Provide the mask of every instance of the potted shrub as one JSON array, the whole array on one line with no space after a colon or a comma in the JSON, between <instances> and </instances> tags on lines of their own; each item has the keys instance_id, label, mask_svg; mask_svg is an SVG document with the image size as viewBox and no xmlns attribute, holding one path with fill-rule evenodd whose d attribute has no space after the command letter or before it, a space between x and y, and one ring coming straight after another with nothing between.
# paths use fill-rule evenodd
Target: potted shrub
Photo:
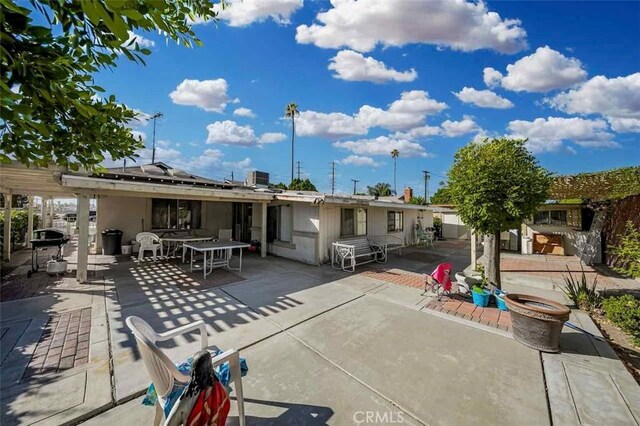
<instances>
[{"instance_id":1,"label":"potted shrub","mask_svg":"<svg viewBox=\"0 0 640 426\"><path fill-rule=\"evenodd\" d=\"M513 334L514 338L524 345L543 352L559 352L559 344L561 332L565 322L569 319L570 309L564 305L550 300L535 296L520 294L507 294L504 298L511 315Z\"/></svg>"},{"instance_id":2,"label":"potted shrub","mask_svg":"<svg viewBox=\"0 0 640 426\"><path fill-rule=\"evenodd\" d=\"M473 302L476 306L483 307L488 307L489 301L491 294L488 290L485 289L483 281L473 286L472 291L472 296Z\"/></svg>"}]
</instances>

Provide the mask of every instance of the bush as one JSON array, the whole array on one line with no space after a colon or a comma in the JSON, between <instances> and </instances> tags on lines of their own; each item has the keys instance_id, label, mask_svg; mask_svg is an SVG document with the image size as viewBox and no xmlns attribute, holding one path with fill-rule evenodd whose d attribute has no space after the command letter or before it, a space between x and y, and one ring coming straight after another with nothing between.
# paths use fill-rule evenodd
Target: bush
<instances>
[{"instance_id":1,"label":"bush","mask_svg":"<svg viewBox=\"0 0 640 426\"><path fill-rule=\"evenodd\" d=\"M623 330L631 335L636 346L640 346L640 299L636 298L632 294L627 294L622 296L610 297L604 300L602 304L607 319L608 319Z\"/></svg>"},{"instance_id":2,"label":"bush","mask_svg":"<svg viewBox=\"0 0 640 426\"><path fill-rule=\"evenodd\" d=\"M591 285L590 286L583 268L580 279L575 279L567 266L568 276L569 277L563 276L565 284L561 289L578 308L589 311L600 306L601 301L601 297L596 288L597 286L597 276L595 276Z\"/></svg>"},{"instance_id":3,"label":"bush","mask_svg":"<svg viewBox=\"0 0 640 426\"><path fill-rule=\"evenodd\" d=\"M21 210L13 209L11 213L11 222L12 220L11 232L12 248L19 243L24 243L28 224L28 210ZM0 211L0 236L4 236L4 211ZM34 215L33 219L34 221L34 229L38 229L39 225L39 217Z\"/></svg>"},{"instance_id":4,"label":"bush","mask_svg":"<svg viewBox=\"0 0 640 426\"><path fill-rule=\"evenodd\" d=\"M609 249L612 254L618 257L620 261L624 266L620 268L612 268L617 272L634 277L640 277L640 230L634 225L632 221L627 221L624 234L619 236L621 238L619 246L609 246Z\"/></svg>"}]
</instances>

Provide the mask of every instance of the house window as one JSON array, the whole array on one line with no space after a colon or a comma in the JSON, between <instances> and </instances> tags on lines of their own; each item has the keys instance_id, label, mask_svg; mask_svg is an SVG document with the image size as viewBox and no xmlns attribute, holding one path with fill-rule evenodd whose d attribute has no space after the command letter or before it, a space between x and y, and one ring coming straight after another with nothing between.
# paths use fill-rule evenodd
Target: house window
<instances>
[{"instance_id":1,"label":"house window","mask_svg":"<svg viewBox=\"0 0 640 426\"><path fill-rule=\"evenodd\" d=\"M359 236L367 235L367 210L363 208L343 208L341 211L341 226L340 231L342 237Z\"/></svg>"},{"instance_id":2,"label":"house window","mask_svg":"<svg viewBox=\"0 0 640 426\"><path fill-rule=\"evenodd\" d=\"M556 225L560 225L567 226L567 210L544 210L536 212L534 219L535 224Z\"/></svg>"},{"instance_id":3,"label":"house window","mask_svg":"<svg viewBox=\"0 0 640 426\"><path fill-rule=\"evenodd\" d=\"M267 216L267 238L268 242L273 242L275 239L283 242L291 242L292 226L292 207L288 205L280 205L278 206L272 206L268 207Z\"/></svg>"},{"instance_id":4,"label":"house window","mask_svg":"<svg viewBox=\"0 0 640 426\"><path fill-rule=\"evenodd\" d=\"M403 212L399 211L388 211L387 216L387 232L396 232L403 231Z\"/></svg>"},{"instance_id":5,"label":"house window","mask_svg":"<svg viewBox=\"0 0 640 426\"><path fill-rule=\"evenodd\" d=\"M202 205L201 201L161 199L152 199L152 229L192 229L201 227L201 219Z\"/></svg>"}]
</instances>

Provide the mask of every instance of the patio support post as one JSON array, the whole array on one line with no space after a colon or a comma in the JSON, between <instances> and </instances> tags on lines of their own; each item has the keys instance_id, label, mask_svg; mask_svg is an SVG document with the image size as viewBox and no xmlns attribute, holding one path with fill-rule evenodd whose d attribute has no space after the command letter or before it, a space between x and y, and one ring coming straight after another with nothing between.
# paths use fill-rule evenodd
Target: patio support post
<instances>
[{"instance_id":1,"label":"patio support post","mask_svg":"<svg viewBox=\"0 0 640 426\"><path fill-rule=\"evenodd\" d=\"M12 199L12 193L4 193L4 227L2 252L3 258L6 262L10 260L11 248L11 221Z\"/></svg>"},{"instance_id":2,"label":"patio support post","mask_svg":"<svg viewBox=\"0 0 640 426\"><path fill-rule=\"evenodd\" d=\"M90 206L89 199L89 195L81 193L77 195L77 217L78 237L77 260L77 281L83 283L87 281L88 251L89 235L89 210Z\"/></svg>"},{"instance_id":3,"label":"patio support post","mask_svg":"<svg viewBox=\"0 0 640 426\"><path fill-rule=\"evenodd\" d=\"M34 223L33 219L34 211L34 198L31 194L28 197L28 216L27 231L25 241L25 246L30 246L30 241L33 237L33 233Z\"/></svg>"},{"instance_id":4,"label":"patio support post","mask_svg":"<svg viewBox=\"0 0 640 426\"><path fill-rule=\"evenodd\" d=\"M474 230L471 230L471 266L474 271L476 270L477 266L477 236Z\"/></svg>"},{"instance_id":5,"label":"patio support post","mask_svg":"<svg viewBox=\"0 0 640 426\"><path fill-rule=\"evenodd\" d=\"M262 205L261 220L261 257L267 257L267 203L263 201Z\"/></svg>"},{"instance_id":6,"label":"patio support post","mask_svg":"<svg viewBox=\"0 0 640 426\"><path fill-rule=\"evenodd\" d=\"M41 197L41 218L39 228L46 228L46 201L45 197Z\"/></svg>"},{"instance_id":7,"label":"patio support post","mask_svg":"<svg viewBox=\"0 0 640 426\"><path fill-rule=\"evenodd\" d=\"M53 228L54 224L54 200L55 199L51 198L48 206L49 208L49 227L52 228Z\"/></svg>"}]
</instances>

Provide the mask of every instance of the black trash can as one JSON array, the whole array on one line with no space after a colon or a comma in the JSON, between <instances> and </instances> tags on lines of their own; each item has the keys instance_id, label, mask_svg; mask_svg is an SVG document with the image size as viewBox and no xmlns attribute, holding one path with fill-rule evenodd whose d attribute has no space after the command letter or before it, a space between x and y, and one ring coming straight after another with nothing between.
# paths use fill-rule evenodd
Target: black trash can
<instances>
[{"instance_id":1,"label":"black trash can","mask_svg":"<svg viewBox=\"0 0 640 426\"><path fill-rule=\"evenodd\" d=\"M112 255L121 254L121 246L122 236L123 232L119 230L115 229L108 229L103 231L102 232L102 246L104 255Z\"/></svg>"}]
</instances>

